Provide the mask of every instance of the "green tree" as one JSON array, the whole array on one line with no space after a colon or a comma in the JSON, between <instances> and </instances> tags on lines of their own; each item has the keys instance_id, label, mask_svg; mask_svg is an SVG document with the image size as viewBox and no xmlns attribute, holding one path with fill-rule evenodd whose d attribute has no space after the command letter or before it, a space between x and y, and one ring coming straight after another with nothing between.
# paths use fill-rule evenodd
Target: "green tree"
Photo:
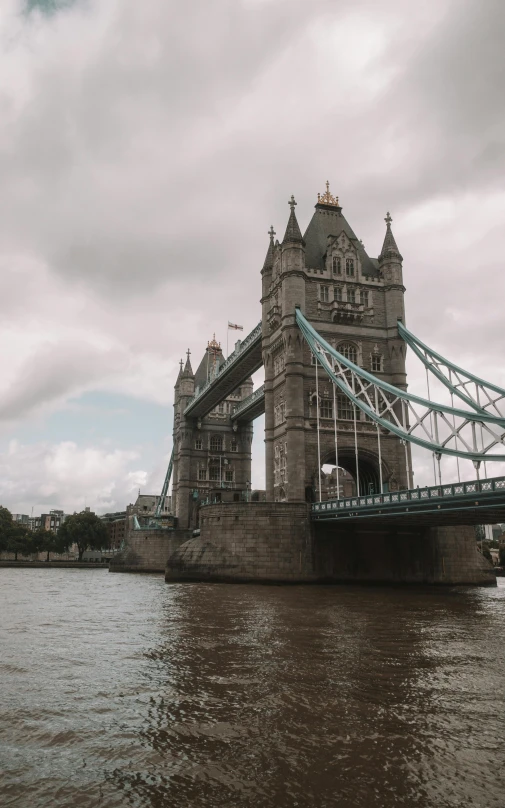
<instances>
[{"instance_id":1,"label":"green tree","mask_svg":"<svg viewBox=\"0 0 505 808\"><path fill-rule=\"evenodd\" d=\"M14 553L15 559L16 562L18 559L18 554L28 555L32 552L31 535L29 530L24 525L13 522L8 530L6 551Z\"/></svg>"},{"instance_id":2,"label":"green tree","mask_svg":"<svg viewBox=\"0 0 505 808\"><path fill-rule=\"evenodd\" d=\"M86 550L100 550L107 547L109 541L108 532L104 523L101 519L94 514L85 511L70 516L60 527L58 533L58 538L61 542L63 547L67 549L75 543L78 549L78 560L81 561L83 554Z\"/></svg>"},{"instance_id":3,"label":"green tree","mask_svg":"<svg viewBox=\"0 0 505 808\"><path fill-rule=\"evenodd\" d=\"M0 506L0 552L7 550L8 537L12 528L13 523L12 514L7 508Z\"/></svg>"},{"instance_id":4,"label":"green tree","mask_svg":"<svg viewBox=\"0 0 505 808\"><path fill-rule=\"evenodd\" d=\"M33 552L46 552L46 561L49 561L49 556L51 552L56 554L65 552L67 548L67 544L65 538L60 536L60 532L56 533L48 531L43 528L40 528L32 534L32 538Z\"/></svg>"}]
</instances>

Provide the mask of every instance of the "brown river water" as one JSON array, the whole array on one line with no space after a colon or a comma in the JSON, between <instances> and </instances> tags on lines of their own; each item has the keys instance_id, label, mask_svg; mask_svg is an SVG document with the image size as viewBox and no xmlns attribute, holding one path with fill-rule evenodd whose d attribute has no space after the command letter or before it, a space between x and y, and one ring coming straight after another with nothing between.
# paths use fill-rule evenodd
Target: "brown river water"
<instances>
[{"instance_id":1,"label":"brown river water","mask_svg":"<svg viewBox=\"0 0 505 808\"><path fill-rule=\"evenodd\" d=\"M505 808L505 578L498 588L433 589L166 584L161 576L109 574L106 570L0 569L0 806L25 808L222 807L272 808L315 807Z\"/></svg>"}]
</instances>

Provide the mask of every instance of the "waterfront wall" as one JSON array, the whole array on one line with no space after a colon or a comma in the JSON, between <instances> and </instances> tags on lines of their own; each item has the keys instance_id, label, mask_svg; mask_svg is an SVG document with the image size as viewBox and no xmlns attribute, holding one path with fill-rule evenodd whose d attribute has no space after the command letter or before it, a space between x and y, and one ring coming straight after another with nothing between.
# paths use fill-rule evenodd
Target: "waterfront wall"
<instances>
[{"instance_id":1,"label":"waterfront wall","mask_svg":"<svg viewBox=\"0 0 505 808\"><path fill-rule=\"evenodd\" d=\"M310 524L309 506L303 503L223 503L206 507L200 514L201 535L179 544L169 556L166 571L166 580L289 582L294 583L359 583L468 584L493 585L496 581L492 566L478 553L473 527L459 527L377 530L364 530L327 523Z\"/></svg>"},{"instance_id":2,"label":"waterfront wall","mask_svg":"<svg viewBox=\"0 0 505 808\"><path fill-rule=\"evenodd\" d=\"M188 530L141 530L139 531L130 531L125 542L125 549L111 560L109 568L110 572L164 572L169 557L180 545L191 537L192 531Z\"/></svg>"}]
</instances>

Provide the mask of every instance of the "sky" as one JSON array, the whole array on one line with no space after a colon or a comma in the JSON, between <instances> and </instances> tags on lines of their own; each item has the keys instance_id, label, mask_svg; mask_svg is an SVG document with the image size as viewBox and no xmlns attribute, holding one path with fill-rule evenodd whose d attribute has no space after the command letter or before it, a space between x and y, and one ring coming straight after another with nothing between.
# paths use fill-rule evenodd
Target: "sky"
<instances>
[{"instance_id":1,"label":"sky","mask_svg":"<svg viewBox=\"0 0 505 808\"><path fill-rule=\"evenodd\" d=\"M379 255L385 230L384 217L391 210L394 234L403 258L407 324L421 339L469 370L504 386L505 124L505 5L502 0L353 0L143 0L1 0L0 19L0 504L22 514L60 508L70 513L87 505L99 513L123 509L140 492L156 493L161 487L171 447L173 388L180 359L190 347L196 365L213 333L225 346L227 320L242 324L246 335L260 319L261 271L271 223L281 239L288 219L288 198L294 193L302 232L327 179L343 205L344 214L371 256ZM253 487L264 487L262 418L257 420L253 451ZM416 482L432 482L431 458L415 455ZM422 371L409 358L409 389L424 394Z\"/></svg>"}]
</instances>

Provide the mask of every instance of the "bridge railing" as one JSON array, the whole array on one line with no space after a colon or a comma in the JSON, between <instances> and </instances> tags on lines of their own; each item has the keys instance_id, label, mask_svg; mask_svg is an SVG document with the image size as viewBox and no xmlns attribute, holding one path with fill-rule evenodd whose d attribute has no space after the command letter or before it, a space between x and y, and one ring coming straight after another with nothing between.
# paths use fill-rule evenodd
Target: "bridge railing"
<instances>
[{"instance_id":1,"label":"bridge railing","mask_svg":"<svg viewBox=\"0 0 505 808\"><path fill-rule=\"evenodd\" d=\"M185 412L193 406L198 401L203 397L208 390L216 381L220 379L229 367L233 365L256 340L261 337L262 329L261 321L244 339L233 353L220 366L216 375L205 383L203 387L199 389L196 395L190 399L185 409Z\"/></svg>"},{"instance_id":2,"label":"bridge railing","mask_svg":"<svg viewBox=\"0 0 505 808\"><path fill-rule=\"evenodd\" d=\"M391 506L411 502L416 503L430 501L438 501L451 497L465 497L477 494L487 494L502 491L505 499L505 477L461 482L380 494L372 494L364 496L357 496L312 503L312 513L339 513L364 508L376 508L380 505Z\"/></svg>"},{"instance_id":3,"label":"bridge railing","mask_svg":"<svg viewBox=\"0 0 505 808\"><path fill-rule=\"evenodd\" d=\"M246 410L256 401L264 396L264 385L262 385L249 396L239 403L235 409L232 414L232 419L238 418L242 412Z\"/></svg>"}]
</instances>

